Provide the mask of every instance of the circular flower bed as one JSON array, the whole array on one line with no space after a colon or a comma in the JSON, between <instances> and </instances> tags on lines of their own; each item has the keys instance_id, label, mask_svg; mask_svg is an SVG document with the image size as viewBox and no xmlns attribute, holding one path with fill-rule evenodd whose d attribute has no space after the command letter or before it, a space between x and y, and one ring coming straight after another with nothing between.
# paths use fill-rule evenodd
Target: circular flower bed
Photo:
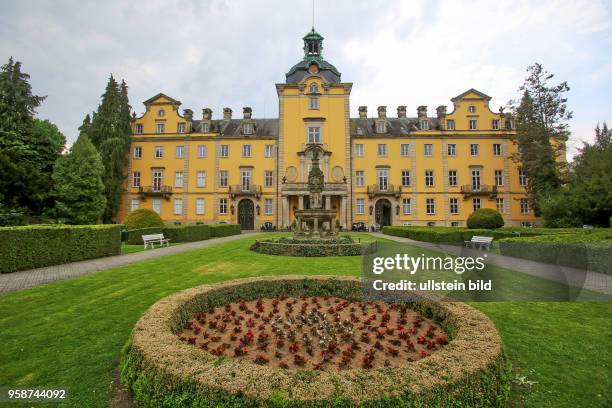
<instances>
[{"instance_id":1,"label":"circular flower bed","mask_svg":"<svg viewBox=\"0 0 612 408\"><path fill-rule=\"evenodd\" d=\"M361 301L361 282L353 278L307 277L288 276L239 280L188 289L157 302L139 320L124 351L122 366L122 380L133 393L136 403L141 407L166 406L356 406L502 406L507 396L506 368L499 336L492 322L485 315L462 303L436 303L425 300L408 304L391 304ZM279 349L278 340L285 340Z\"/></svg>"},{"instance_id":2,"label":"circular flower bed","mask_svg":"<svg viewBox=\"0 0 612 408\"><path fill-rule=\"evenodd\" d=\"M341 237L329 239L297 239L284 237L275 239L263 240L258 240L252 245L250 249L257 252L272 255L296 256L313 257L336 256L357 256L375 250L376 246L376 242L366 243L357 243L349 236L341 236Z\"/></svg>"}]
</instances>

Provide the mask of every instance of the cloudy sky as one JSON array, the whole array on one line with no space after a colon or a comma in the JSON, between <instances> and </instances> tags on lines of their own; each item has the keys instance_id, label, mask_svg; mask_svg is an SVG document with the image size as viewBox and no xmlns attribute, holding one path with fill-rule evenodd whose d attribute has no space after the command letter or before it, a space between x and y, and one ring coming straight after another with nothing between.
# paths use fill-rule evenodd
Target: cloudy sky
<instances>
[{"instance_id":1,"label":"cloudy sky","mask_svg":"<svg viewBox=\"0 0 612 408\"><path fill-rule=\"evenodd\" d=\"M311 0L227 1L182 0L112 1L5 1L0 16L0 59L5 62L10 55L23 63L23 69L30 74L35 93L49 96L39 110L39 116L54 121L72 142L84 115L96 108L110 72L129 83L131 104L138 114L144 110L141 102L161 91L183 102L182 108L192 108L199 118L202 108L211 107L218 118L227 105L240 115L242 106L252 106L255 117L276 117L278 105L274 84L283 81L285 72L302 57L302 37L312 25ZM378 105L386 105L391 113L401 103L415 114L418 105L429 105L431 114L440 104L450 104L450 98L472 87L491 95L493 111L517 96L517 89L525 75L525 67L537 61L570 85L569 106L574 111L572 147L580 146L580 140L591 140L594 124L605 120L612 125L612 2L592 0L529 1L525 0L417 1L325 1L316 0L315 27L324 37L324 57L340 70L344 81L354 83L351 99L351 116L357 116L357 106L368 105L372 114Z\"/></svg>"}]
</instances>

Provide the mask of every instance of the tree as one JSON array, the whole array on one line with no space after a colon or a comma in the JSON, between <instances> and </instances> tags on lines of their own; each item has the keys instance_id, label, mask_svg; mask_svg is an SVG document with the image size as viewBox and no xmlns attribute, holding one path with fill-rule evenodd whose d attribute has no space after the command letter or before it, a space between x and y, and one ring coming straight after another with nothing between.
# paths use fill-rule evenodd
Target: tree
<instances>
[{"instance_id":1,"label":"tree","mask_svg":"<svg viewBox=\"0 0 612 408\"><path fill-rule=\"evenodd\" d=\"M612 133L604 122L602 129L598 124L595 130L595 142L591 144L585 143L571 166L567 184L542 201L542 211L546 225L556 227L579 226L583 224L590 224L602 227L609 226L609 221L612 214Z\"/></svg>"},{"instance_id":2,"label":"tree","mask_svg":"<svg viewBox=\"0 0 612 408\"><path fill-rule=\"evenodd\" d=\"M564 167L565 160L561 156L565 154L565 145L570 134L568 122L573 113L567 109L567 100L563 94L570 90L566 82L551 86L550 81L555 75L546 72L538 62L526 69L529 74L524 83L520 88L523 92L520 103L513 103L513 111L515 118L517 131L514 140L518 147L518 153L513 157L520 165L528 180L527 189L533 206L537 213L540 207L540 201L551 195L562 185L566 171Z\"/></svg>"},{"instance_id":3,"label":"tree","mask_svg":"<svg viewBox=\"0 0 612 408\"><path fill-rule=\"evenodd\" d=\"M69 153L59 158L54 165L53 178L54 187L51 194L55 201L55 207L50 212L53 216L69 224L96 224L101 218L106 206L105 189L102 179L104 168L102 164L102 159L87 135L81 135L70 149Z\"/></svg>"},{"instance_id":4,"label":"tree","mask_svg":"<svg viewBox=\"0 0 612 408\"><path fill-rule=\"evenodd\" d=\"M89 134L93 143L101 155L105 167L104 180L107 203L103 218L103 222L112 222L118 211L124 187L130 142L131 126L130 108L128 97L128 89L124 80L120 86L111 74L100 105L94 114L90 125L87 116L80 130Z\"/></svg>"},{"instance_id":5,"label":"tree","mask_svg":"<svg viewBox=\"0 0 612 408\"><path fill-rule=\"evenodd\" d=\"M29 75L21 71L21 63L10 58L8 62L0 68L0 203L4 210L40 214L48 202L48 194L52 165L59 156L64 147L65 138L52 122L35 119L36 109L46 97L34 95L29 80Z\"/></svg>"}]
</instances>

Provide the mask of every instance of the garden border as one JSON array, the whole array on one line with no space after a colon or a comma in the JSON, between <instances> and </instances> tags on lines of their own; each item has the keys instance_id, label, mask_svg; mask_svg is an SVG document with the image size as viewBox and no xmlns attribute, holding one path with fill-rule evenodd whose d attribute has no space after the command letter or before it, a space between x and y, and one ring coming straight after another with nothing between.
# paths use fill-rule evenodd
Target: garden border
<instances>
[{"instance_id":1,"label":"garden border","mask_svg":"<svg viewBox=\"0 0 612 408\"><path fill-rule=\"evenodd\" d=\"M209 307L237 301L241 298L251 300L259 297L333 295L355 300L361 299L361 284L360 279L324 276L278 276L241 279L187 289L158 301L138 321L123 352L121 381L132 391L136 403L142 407L159 406L162 401L173 406L353 406L357 405L374 406L447 406L466 405L475 407L503 406L508 394L508 367L503 353L501 337L488 317L464 303L453 302L435 303L425 299L410 306L442 323L451 340L447 346L428 357L402 366L367 370L353 369L336 372L305 370L281 370L229 358L218 357L180 341L177 334L194 314Z\"/></svg>"}]
</instances>

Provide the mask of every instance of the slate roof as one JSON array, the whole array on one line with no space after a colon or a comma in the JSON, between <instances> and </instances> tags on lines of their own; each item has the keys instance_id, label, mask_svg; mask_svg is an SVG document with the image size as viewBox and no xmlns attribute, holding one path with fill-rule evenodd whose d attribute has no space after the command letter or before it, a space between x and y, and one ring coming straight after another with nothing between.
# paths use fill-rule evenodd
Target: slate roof
<instances>
[{"instance_id":1,"label":"slate roof","mask_svg":"<svg viewBox=\"0 0 612 408\"><path fill-rule=\"evenodd\" d=\"M220 137L270 137L278 138L278 119L253 119L249 121L254 124L254 134L248 135L241 134L241 125L246 122L242 119L232 119L228 120L211 120L211 131L219 134ZM201 124L202 120L192 120L192 126L193 132L201 132Z\"/></svg>"},{"instance_id":2,"label":"slate roof","mask_svg":"<svg viewBox=\"0 0 612 408\"><path fill-rule=\"evenodd\" d=\"M312 61L304 59L295 64L286 75L286 83L290 84L299 83L305 76L309 75L308 68ZM325 60L321 60L319 61L315 61L319 66L319 74L325 78L328 81L332 83L341 83L341 74L333 65Z\"/></svg>"},{"instance_id":3,"label":"slate roof","mask_svg":"<svg viewBox=\"0 0 612 408\"><path fill-rule=\"evenodd\" d=\"M362 137L398 136L399 137L408 135L410 133L419 130L419 124L420 118L410 118L385 118L387 125L387 132L384 134L379 134L375 132L375 122L378 120L374 118L350 118L350 135L357 138ZM430 130L439 130L440 128L439 120L436 118L427 117L430 123Z\"/></svg>"}]
</instances>

